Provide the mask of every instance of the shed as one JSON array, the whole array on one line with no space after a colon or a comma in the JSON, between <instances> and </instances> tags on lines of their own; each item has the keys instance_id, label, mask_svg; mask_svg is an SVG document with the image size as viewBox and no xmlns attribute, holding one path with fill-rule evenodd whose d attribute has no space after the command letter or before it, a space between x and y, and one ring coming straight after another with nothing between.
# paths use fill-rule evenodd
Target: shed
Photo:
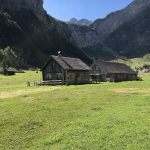
<instances>
[{"instance_id":1,"label":"shed","mask_svg":"<svg viewBox=\"0 0 150 150\"><path fill-rule=\"evenodd\" d=\"M137 72L136 72L128 66L124 64L112 62L99 61L95 61L91 66L92 70L90 73L91 78L93 79L91 80L102 81L108 81L106 80L117 82L124 81L128 81L137 80Z\"/></svg>"},{"instance_id":2,"label":"shed","mask_svg":"<svg viewBox=\"0 0 150 150\"><path fill-rule=\"evenodd\" d=\"M15 73L15 69L11 68L6 68L8 69L4 69L3 74L5 75L12 76L10 75L15 75L16 71Z\"/></svg>"},{"instance_id":3,"label":"shed","mask_svg":"<svg viewBox=\"0 0 150 150\"><path fill-rule=\"evenodd\" d=\"M51 55L50 57L43 67L42 70L43 81L54 81L59 82L59 81L63 84L82 84L89 83L90 81L90 74L91 68L87 65L81 60L79 58L63 57L61 55L57 56Z\"/></svg>"}]
</instances>

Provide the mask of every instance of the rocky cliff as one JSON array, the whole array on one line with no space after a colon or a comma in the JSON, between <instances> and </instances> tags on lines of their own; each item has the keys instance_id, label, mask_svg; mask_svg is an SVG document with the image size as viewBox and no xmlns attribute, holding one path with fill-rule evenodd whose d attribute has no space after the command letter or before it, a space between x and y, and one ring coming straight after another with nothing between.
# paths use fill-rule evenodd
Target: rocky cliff
<instances>
[{"instance_id":1,"label":"rocky cliff","mask_svg":"<svg viewBox=\"0 0 150 150\"><path fill-rule=\"evenodd\" d=\"M43 0L0 0L0 5L1 9L7 10L12 12L13 13L14 13L23 9L32 10L36 15L39 19L43 21L44 18L45 20L45 15L46 13L44 9L43 8Z\"/></svg>"},{"instance_id":2,"label":"rocky cliff","mask_svg":"<svg viewBox=\"0 0 150 150\"><path fill-rule=\"evenodd\" d=\"M105 44L111 48L116 50L120 55L125 56L129 58L137 57L141 57L146 54L149 53L150 53L150 15L149 10L150 12L150 6L143 11L133 19L125 23L118 28L109 35L104 41Z\"/></svg>"},{"instance_id":3,"label":"rocky cliff","mask_svg":"<svg viewBox=\"0 0 150 150\"><path fill-rule=\"evenodd\" d=\"M106 18L102 19L98 19L90 26L95 29L99 32L101 39L102 40L106 38L110 34L120 26L125 23L133 19L143 11L150 6L150 0L135 0L135 1L130 4L130 5L123 9L116 12L114 12L108 15Z\"/></svg>"},{"instance_id":4,"label":"rocky cliff","mask_svg":"<svg viewBox=\"0 0 150 150\"><path fill-rule=\"evenodd\" d=\"M91 55L100 57L104 57L109 56L109 58L116 57L124 56L127 57L132 56L133 58L135 54L135 56L139 56L143 55L149 51L145 49L145 43L147 41L148 35L144 34L146 29L147 33L148 32L150 31L150 27L146 26L146 24L150 24L148 22L148 13L146 16L145 12L150 10L150 0L135 0L125 8L116 12L109 14L106 18L102 19L98 19L91 24L91 25L87 27L83 27L70 25L69 28L71 31L71 39L74 39L74 42L78 47L86 49L87 53ZM143 30L143 35L139 34L138 30ZM129 32L129 28L132 32L132 36L131 36L131 32ZM131 26L127 28L127 24L128 26L130 25ZM136 23L132 23L135 21L136 19ZM138 46L140 43L140 49ZM144 24L147 28L145 29ZM137 25L139 29L137 30Z\"/></svg>"},{"instance_id":5,"label":"rocky cliff","mask_svg":"<svg viewBox=\"0 0 150 150\"><path fill-rule=\"evenodd\" d=\"M108 59L120 56L114 50L110 48L102 42L100 38L100 34L96 30L86 26L79 26L75 25L71 24L73 25L68 25L68 29L70 32L69 41L74 45L75 45L80 48L88 55L91 57L94 57L92 56L99 58L99 57L104 59Z\"/></svg>"},{"instance_id":6,"label":"rocky cliff","mask_svg":"<svg viewBox=\"0 0 150 150\"><path fill-rule=\"evenodd\" d=\"M9 45L15 50L17 54L25 63L30 64L35 66L39 66L43 65L45 61L49 56L51 54L57 54L57 52L61 50L64 56L71 56L78 57L82 59L87 62L91 62L90 61L89 57L74 44L71 43L69 39L71 34L68 28L68 25L55 19L47 14L43 7L43 0L0 0L0 15L1 13L0 20L0 48L3 48Z\"/></svg>"}]
</instances>

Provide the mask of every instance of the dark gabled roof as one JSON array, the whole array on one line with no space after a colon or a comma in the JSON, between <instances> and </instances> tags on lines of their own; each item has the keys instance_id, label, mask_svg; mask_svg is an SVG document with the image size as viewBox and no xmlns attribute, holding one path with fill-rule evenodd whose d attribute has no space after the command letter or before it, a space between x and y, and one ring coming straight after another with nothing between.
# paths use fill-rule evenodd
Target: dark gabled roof
<instances>
[{"instance_id":1,"label":"dark gabled roof","mask_svg":"<svg viewBox=\"0 0 150 150\"><path fill-rule=\"evenodd\" d=\"M87 71L88 69L88 71L92 69L81 60L77 58L66 57L58 56L51 55L49 59L49 60L52 59L56 61L63 69L68 70L82 70ZM44 65L44 66L42 70L45 68L49 61Z\"/></svg>"},{"instance_id":2,"label":"dark gabled roof","mask_svg":"<svg viewBox=\"0 0 150 150\"><path fill-rule=\"evenodd\" d=\"M93 65L97 65L99 67L100 71L101 74L116 73L131 74L137 74L135 71L128 66L124 64L112 62L96 61L98 62L93 63L92 67Z\"/></svg>"}]
</instances>

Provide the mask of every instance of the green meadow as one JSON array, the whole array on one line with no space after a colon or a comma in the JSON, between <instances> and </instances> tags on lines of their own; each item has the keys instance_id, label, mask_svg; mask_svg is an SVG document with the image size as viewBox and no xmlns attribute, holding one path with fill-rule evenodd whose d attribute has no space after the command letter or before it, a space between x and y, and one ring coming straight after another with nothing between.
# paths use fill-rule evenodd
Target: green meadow
<instances>
[{"instance_id":1,"label":"green meadow","mask_svg":"<svg viewBox=\"0 0 150 150\"><path fill-rule=\"evenodd\" d=\"M150 74L140 74L144 81L138 81L115 83L104 83L73 86L51 86L39 87L35 86L27 87L26 82L29 81L37 81L41 80L41 73L29 72L22 73L9 77L0 75L0 150L149 150L150 148Z\"/></svg>"},{"instance_id":2,"label":"green meadow","mask_svg":"<svg viewBox=\"0 0 150 150\"><path fill-rule=\"evenodd\" d=\"M112 60L115 62L126 64L134 69L136 68L143 67L145 65L150 65L150 54L146 54L145 56L139 58L125 59L127 60L121 59Z\"/></svg>"}]
</instances>

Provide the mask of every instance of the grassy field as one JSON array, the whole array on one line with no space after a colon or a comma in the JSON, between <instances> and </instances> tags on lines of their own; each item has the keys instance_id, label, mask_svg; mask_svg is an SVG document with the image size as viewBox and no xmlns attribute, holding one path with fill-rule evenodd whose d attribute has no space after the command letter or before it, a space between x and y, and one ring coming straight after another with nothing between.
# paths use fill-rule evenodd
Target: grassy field
<instances>
[{"instance_id":1,"label":"grassy field","mask_svg":"<svg viewBox=\"0 0 150 150\"><path fill-rule=\"evenodd\" d=\"M113 61L115 62L122 63L127 64L127 65L132 67L133 69L137 68L142 67L145 65L150 65L150 54L148 54L140 58L126 59L128 60L118 59Z\"/></svg>"},{"instance_id":2,"label":"grassy field","mask_svg":"<svg viewBox=\"0 0 150 150\"><path fill-rule=\"evenodd\" d=\"M114 83L106 83L85 85L73 86L42 87L27 87L26 84L27 81L41 80L41 73L28 72L23 74L17 74L16 76L8 77L0 76L0 150L27 150L25 149L34 150L109 150L150 150L150 74L141 74L144 80L145 81Z\"/></svg>"}]
</instances>

